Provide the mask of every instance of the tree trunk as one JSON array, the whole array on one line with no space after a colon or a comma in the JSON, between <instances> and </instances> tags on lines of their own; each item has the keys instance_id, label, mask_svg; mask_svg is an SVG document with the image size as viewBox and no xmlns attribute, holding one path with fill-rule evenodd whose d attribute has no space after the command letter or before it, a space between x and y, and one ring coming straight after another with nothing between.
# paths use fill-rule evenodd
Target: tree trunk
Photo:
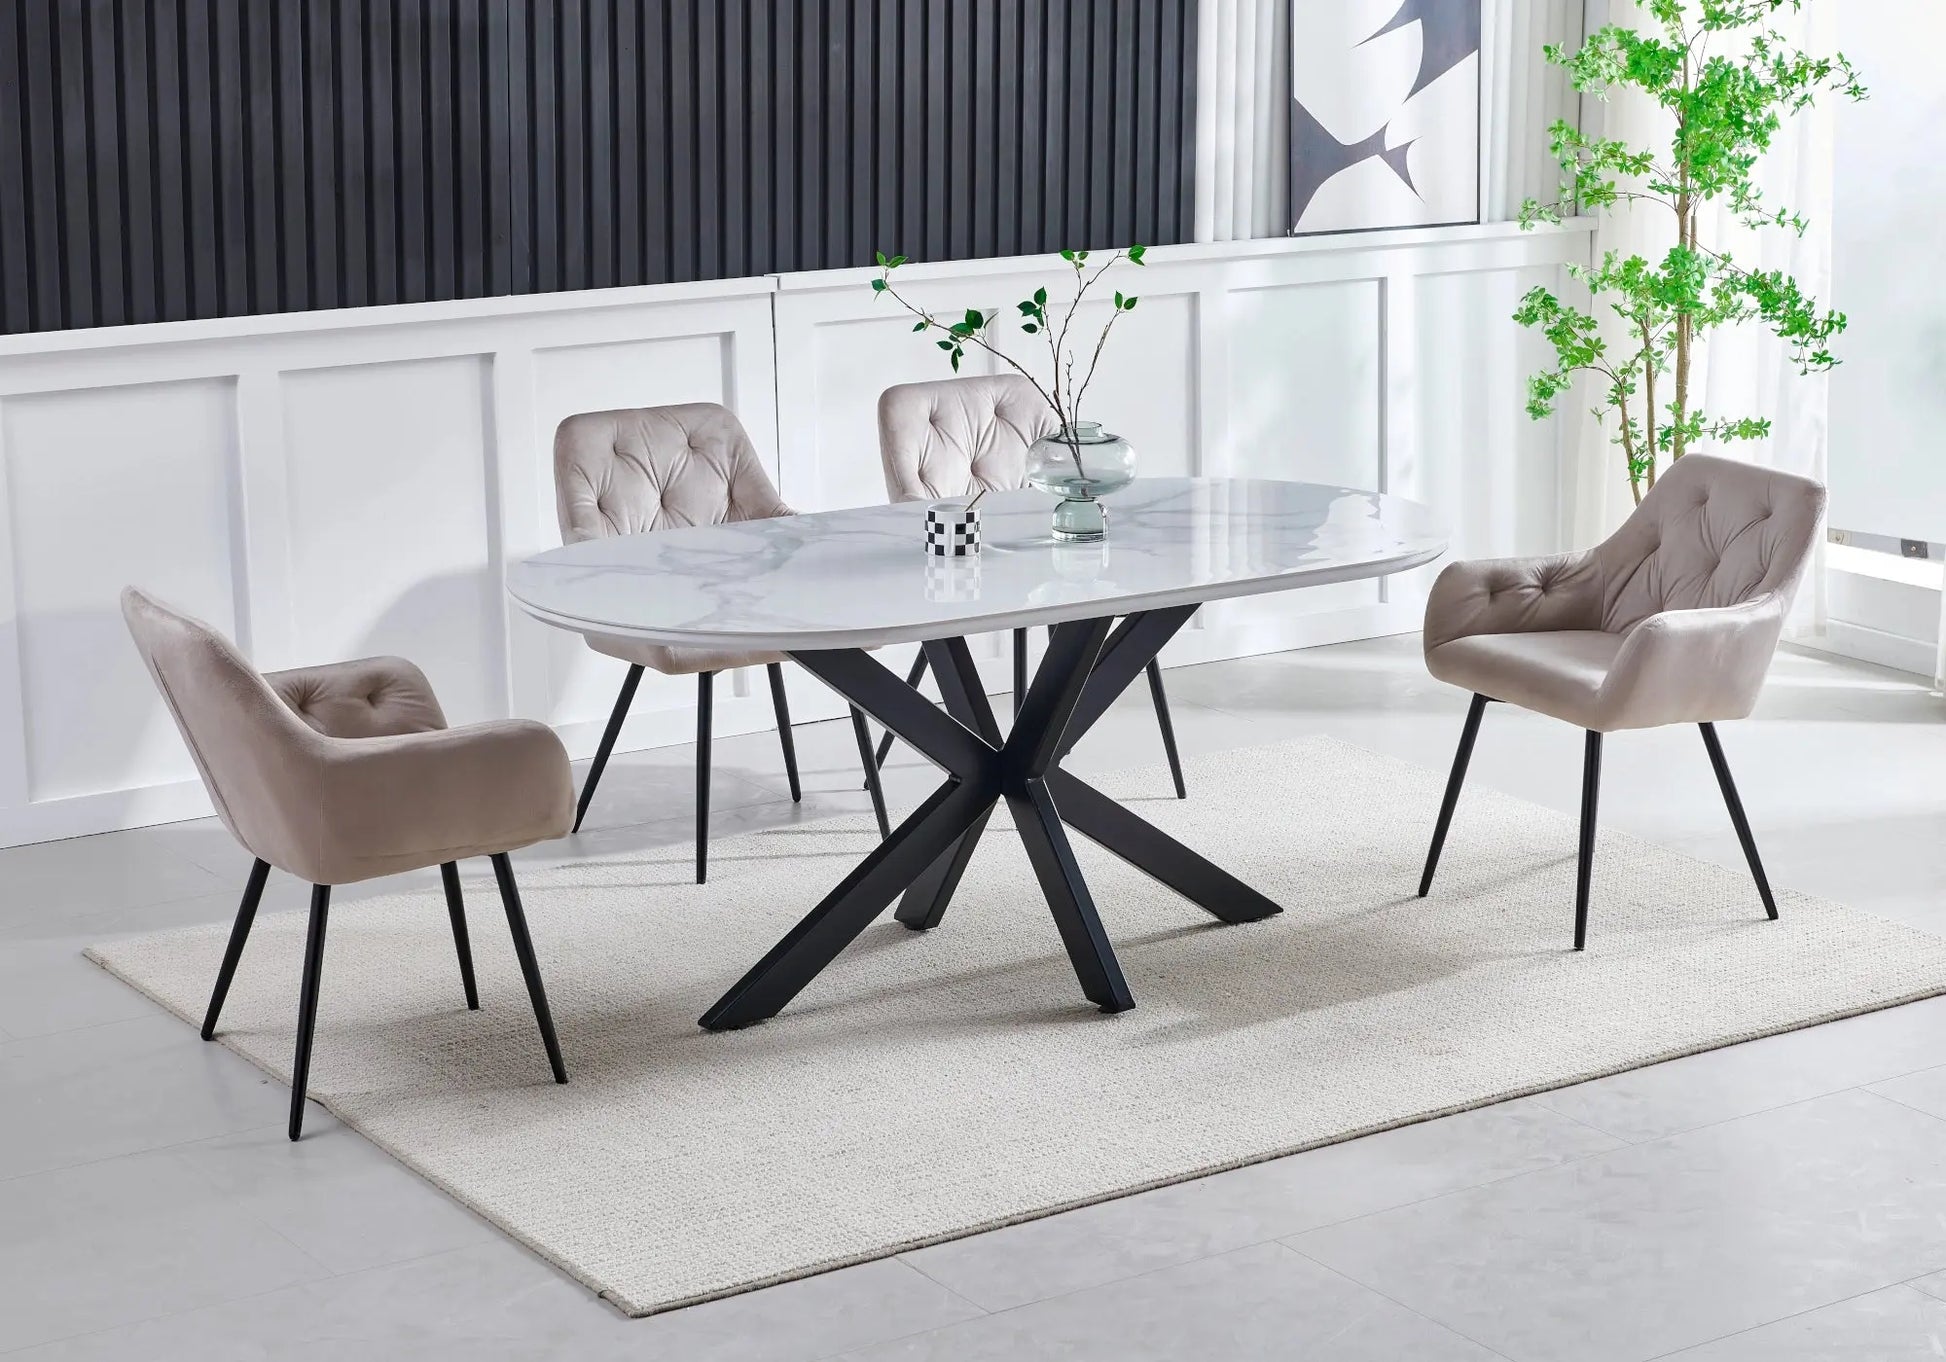
<instances>
[{"instance_id":1,"label":"tree trunk","mask_svg":"<svg viewBox=\"0 0 1946 1362\"><path fill-rule=\"evenodd\" d=\"M1690 394L1694 320L1690 314L1684 313L1678 318L1676 339L1675 392L1670 453L1672 461L1684 456L1686 443L1686 423ZM1688 194L1684 192L1678 207L1680 237L1683 245L1693 252L1696 244L1696 210L1691 207Z\"/></svg>"},{"instance_id":2,"label":"tree trunk","mask_svg":"<svg viewBox=\"0 0 1946 1362\"><path fill-rule=\"evenodd\" d=\"M1643 357L1646 416L1644 436L1645 446L1645 480L1648 488L1652 489L1656 482L1658 450L1657 436L1656 367L1653 351L1653 338L1649 322L1645 319L1640 323L1644 341ZM1638 487L1638 505L1640 492Z\"/></svg>"},{"instance_id":3,"label":"tree trunk","mask_svg":"<svg viewBox=\"0 0 1946 1362\"><path fill-rule=\"evenodd\" d=\"M1693 321L1691 314L1684 312L1677 319L1676 333L1675 390L1670 448L1672 462L1684 455L1686 442L1685 428L1689 399ZM1676 206L1680 245L1693 254L1696 244L1697 209L1692 198L1691 164L1687 138L1688 126L1686 120L1679 123L1676 144L1681 158L1680 177ZM1694 92L1695 83L1691 52L1687 46L1684 51L1682 89L1685 97Z\"/></svg>"}]
</instances>

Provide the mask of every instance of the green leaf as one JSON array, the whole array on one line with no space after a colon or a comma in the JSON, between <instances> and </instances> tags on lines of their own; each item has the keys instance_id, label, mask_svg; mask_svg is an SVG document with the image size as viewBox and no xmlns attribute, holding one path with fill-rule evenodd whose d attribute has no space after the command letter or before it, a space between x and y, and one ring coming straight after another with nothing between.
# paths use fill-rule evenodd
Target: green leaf
<instances>
[{"instance_id":1,"label":"green leaf","mask_svg":"<svg viewBox=\"0 0 1946 1362\"><path fill-rule=\"evenodd\" d=\"M885 290L889 287L888 282L883 278L876 278L871 281L871 285L874 292L881 292Z\"/></svg>"},{"instance_id":2,"label":"green leaf","mask_svg":"<svg viewBox=\"0 0 1946 1362\"><path fill-rule=\"evenodd\" d=\"M908 262L908 257L901 255L895 255L888 264L888 268L897 268Z\"/></svg>"},{"instance_id":3,"label":"green leaf","mask_svg":"<svg viewBox=\"0 0 1946 1362\"><path fill-rule=\"evenodd\" d=\"M941 340L935 343L941 350L948 351L953 351L956 347L954 342L949 340Z\"/></svg>"},{"instance_id":4,"label":"green leaf","mask_svg":"<svg viewBox=\"0 0 1946 1362\"><path fill-rule=\"evenodd\" d=\"M1035 324L1030 322L1023 325L1022 329L1024 333L1032 335L1039 331L1039 327Z\"/></svg>"},{"instance_id":5,"label":"green leaf","mask_svg":"<svg viewBox=\"0 0 1946 1362\"><path fill-rule=\"evenodd\" d=\"M959 322L952 325L949 329L951 334L956 337L964 337L972 334L975 328L965 322Z\"/></svg>"},{"instance_id":6,"label":"green leaf","mask_svg":"<svg viewBox=\"0 0 1946 1362\"><path fill-rule=\"evenodd\" d=\"M916 323L912 329L915 333L925 331L928 327L928 323L922 320Z\"/></svg>"},{"instance_id":7,"label":"green leaf","mask_svg":"<svg viewBox=\"0 0 1946 1362\"><path fill-rule=\"evenodd\" d=\"M1120 291L1116 291L1114 295L1114 306L1117 311L1125 310L1126 302L1124 295Z\"/></svg>"},{"instance_id":8,"label":"green leaf","mask_svg":"<svg viewBox=\"0 0 1946 1362\"><path fill-rule=\"evenodd\" d=\"M1549 46L1543 53L1576 92L1607 102L1618 91L1640 98L1664 116L1654 140L1645 145L1596 134L1559 119L1548 129L1550 151L1562 170L1558 194L1521 205L1523 228L1556 225L1571 215L1672 211L1679 245L1656 255L1614 253L1566 269L1587 311L1538 288L1523 298L1514 319L1543 336L1553 352L1549 366L1529 380L1529 414L1548 417L1583 376L1600 402L1595 413L1611 431L1638 499L1661 468L1696 445L1762 437L1760 418L1705 415L1682 384L1658 381L1677 372L1714 330L1757 323L1786 344L1802 370L1815 373L1835 363L1831 342L1846 329L1844 315L1824 308L1787 274L1739 263L1725 231L1805 233L1804 215L1770 199L1756 172L1790 119L1829 99L1858 101L1867 95L1856 71L1842 55L1799 49L1783 20L1802 0L1638 0L1647 22L1599 27L1576 48Z\"/></svg>"},{"instance_id":9,"label":"green leaf","mask_svg":"<svg viewBox=\"0 0 1946 1362\"><path fill-rule=\"evenodd\" d=\"M976 309L968 309L965 315L965 325L972 331L977 331L984 327L986 320L985 314Z\"/></svg>"},{"instance_id":10,"label":"green leaf","mask_svg":"<svg viewBox=\"0 0 1946 1362\"><path fill-rule=\"evenodd\" d=\"M1020 313L1024 316L1034 316L1036 309L1036 305L1031 301L1022 301L1017 306Z\"/></svg>"},{"instance_id":11,"label":"green leaf","mask_svg":"<svg viewBox=\"0 0 1946 1362\"><path fill-rule=\"evenodd\" d=\"M883 267L889 267L889 262L887 257L882 250L875 251L875 259L878 266Z\"/></svg>"},{"instance_id":12,"label":"green leaf","mask_svg":"<svg viewBox=\"0 0 1946 1362\"><path fill-rule=\"evenodd\" d=\"M1125 310L1129 311L1133 311L1140 299L1135 297L1127 298Z\"/></svg>"},{"instance_id":13,"label":"green leaf","mask_svg":"<svg viewBox=\"0 0 1946 1362\"><path fill-rule=\"evenodd\" d=\"M1044 307L1048 300L1048 294L1045 287L1041 287L1036 289L1033 300L1037 307Z\"/></svg>"},{"instance_id":14,"label":"green leaf","mask_svg":"<svg viewBox=\"0 0 1946 1362\"><path fill-rule=\"evenodd\" d=\"M960 369L963 352L955 347L951 356L951 367L956 373Z\"/></svg>"},{"instance_id":15,"label":"green leaf","mask_svg":"<svg viewBox=\"0 0 1946 1362\"><path fill-rule=\"evenodd\" d=\"M1070 249L1063 249L1058 253L1062 259L1072 264L1076 261L1076 253Z\"/></svg>"},{"instance_id":16,"label":"green leaf","mask_svg":"<svg viewBox=\"0 0 1946 1362\"><path fill-rule=\"evenodd\" d=\"M1127 253L1127 259L1132 263L1139 266L1143 265L1147 247L1138 243L1129 247Z\"/></svg>"}]
</instances>

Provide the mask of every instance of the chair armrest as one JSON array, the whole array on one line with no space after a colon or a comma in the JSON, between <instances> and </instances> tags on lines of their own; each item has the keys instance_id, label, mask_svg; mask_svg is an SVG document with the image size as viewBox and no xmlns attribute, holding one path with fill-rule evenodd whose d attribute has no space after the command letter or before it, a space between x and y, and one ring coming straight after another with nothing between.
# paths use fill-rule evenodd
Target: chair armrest
<instances>
[{"instance_id":1,"label":"chair armrest","mask_svg":"<svg viewBox=\"0 0 1946 1362\"><path fill-rule=\"evenodd\" d=\"M320 783L319 856L324 876L317 882L342 883L471 856L502 852L566 834L573 820L574 792L567 754L556 734L543 723L509 720L352 741L325 739Z\"/></svg>"},{"instance_id":2,"label":"chair armrest","mask_svg":"<svg viewBox=\"0 0 1946 1362\"><path fill-rule=\"evenodd\" d=\"M1609 729L1653 727L1666 724L1716 722L1743 718L1753 711L1785 624L1787 599L1774 591L1733 606L1665 611L1642 620L1626 637L1602 685L1598 707L1609 719Z\"/></svg>"},{"instance_id":3,"label":"chair armrest","mask_svg":"<svg viewBox=\"0 0 1946 1362\"><path fill-rule=\"evenodd\" d=\"M416 665L400 657L381 656L266 674L265 680L284 702L313 729L331 738L374 738L446 728L446 719L427 679Z\"/></svg>"},{"instance_id":4,"label":"chair armrest","mask_svg":"<svg viewBox=\"0 0 1946 1362\"><path fill-rule=\"evenodd\" d=\"M1601 625L1601 595L1599 571L1592 553L1584 552L1542 557L1462 561L1448 565L1437 579L1427 600L1423 638L1427 652L1449 642L1474 635L1596 629Z\"/></svg>"}]
</instances>

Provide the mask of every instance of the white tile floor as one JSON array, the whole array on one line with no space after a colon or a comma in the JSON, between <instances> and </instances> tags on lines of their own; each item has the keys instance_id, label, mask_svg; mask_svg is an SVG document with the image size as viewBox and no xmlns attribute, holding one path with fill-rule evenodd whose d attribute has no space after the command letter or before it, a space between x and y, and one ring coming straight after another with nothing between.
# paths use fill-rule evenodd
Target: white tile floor
<instances>
[{"instance_id":1,"label":"white tile floor","mask_svg":"<svg viewBox=\"0 0 1946 1362\"><path fill-rule=\"evenodd\" d=\"M1946 999L1780 1037L1370 1138L645 1321L627 1321L313 1108L302 1144L282 1139L285 1090L79 959L80 946L111 934L230 917L248 861L213 823L196 823L0 852L0 1356L25 1359L608 1359L1330 1359L1703 1360L1896 1359L1946 1356ZM1801 655L1784 656L1758 716L1723 735L1776 881L1946 932L1946 703L1899 676ZM1444 769L1465 698L1427 680L1409 638L1170 672L1179 736L1187 753L1321 732ZM1604 819L1693 854L1736 866L1740 857L1693 730L1617 736L1605 752ZM864 806L847 725L800 729L808 798L792 808L769 733L719 742L715 823L720 834ZM688 840L689 753L680 747L617 760L582 837L526 856L596 855ZM1578 800L1579 734L1540 718L1495 708L1484 727L1472 779L1568 811ZM1145 695L1135 695L1083 744L1082 767L1159 757ZM929 782L905 752L889 778L894 807L909 807ZM302 887L274 877L268 909L301 907ZM1432 810L1372 812L1430 823Z\"/></svg>"}]
</instances>

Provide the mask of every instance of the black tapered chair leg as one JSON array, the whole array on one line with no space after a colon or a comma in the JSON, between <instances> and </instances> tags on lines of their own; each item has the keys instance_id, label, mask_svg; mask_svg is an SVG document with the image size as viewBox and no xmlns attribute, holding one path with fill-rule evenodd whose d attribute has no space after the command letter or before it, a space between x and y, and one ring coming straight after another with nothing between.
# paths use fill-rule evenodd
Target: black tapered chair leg
<instances>
[{"instance_id":1,"label":"black tapered chair leg","mask_svg":"<svg viewBox=\"0 0 1946 1362\"><path fill-rule=\"evenodd\" d=\"M467 1007L471 1010L478 1010L479 1003L464 902L457 864L453 862L445 862L439 866L456 948Z\"/></svg>"},{"instance_id":2,"label":"black tapered chair leg","mask_svg":"<svg viewBox=\"0 0 1946 1362\"><path fill-rule=\"evenodd\" d=\"M543 984L509 857L505 852L490 857L507 917L517 959L527 987L555 1082L565 1084L568 1080Z\"/></svg>"},{"instance_id":3,"label":"black tapered chair leg","mask_svg":"<svg viewBox=\"0 0 1946 1362\"><path fill-rule=\"evenodd\" d=\"M291 1104L287 1130L289 1139L295 1141L301 1137L314 1030L318 1005L330 893L329 886L314 885L312 890L308 933L303 967L293 1067Z\"/></svg>"},{"instance_id":4,"label":"black tapered chair leg","mask_svg":"<svg viewBox=\"0 0 1946 1362\"><path fill-rule=\"evenodd\" d=\"M1437 867L1463 785L1485 707L1489 702L1487 696L1476 694L1472 698L1437 820L1417 895L1422 898L1429 894Z\"/></svg>"},{"instance_id":5,"label":"black tapered chair leg","mask_svg":"<svg viewBox=\"0 0 1946 1362\"><path fill-rule=\"evenodd\" d=\"M1585 949L1596 832L1602 744L1602 734L1591 730L1586 733L1577 872L1575 934L1574 949L1580 951Z\"/></svg>"},{"instance_id":6,"label":"black tapered chair leg","mask_svg":"<svg viewBox=\"0 0 1946 1362\"><path fill-rule=\"evenodd\" d=\"M1774 921L1779 918L1779 913L1742 804L1713 723L1701 723L1699 727L1730 816L1769 919Z\"/></svg>"},{"instance_id":7,"label":"black tapered chair leg","mask_svg":"<svg viewBox=\"0 0 1946 1362\"><path fill-rule=\"evenodd\" d=\"M907 675L906 682L908 687L916 689L925 676L928 665L927 655L922 648L918 653ZM896 736L888 729L882 736L876 751L874 765L882 770Z\"/></svg>"},{"instance_id":8,"label":"black tapered chair leg","mask_svg":"<svg viewBox=\"0 0 1946 1362\"><path fill-rule=\"evenodd\" d=\"M713 672L698 673L696 764L696 883L706 883L711 769L711 742L713 718Z\"/></svg>"},{"instance_id":9,"label":"black tapered chair leg","mask_svg":"<svg viewBox=\"0 0 1946 1362\"><path fill-rule=\"evenodd\" d=\"M1186 799L1187 793L1161 670L1158 662L1151 660L1146 669L1149 687L1177 798Z\"/></svg>"},{"instance_id":10,"label":"black tapered chair leg","mask_svg":"<svg viewBox=\"0 0 1946 1362\"><path fill-rule=\"evenodd\" d=\"M862 765L865 769L867 785L877 823L882 839L890 837L890 826L879 771L874 761L870 735L865 716L859 708L852 706L850 712Z\"/></svg>"},{"instance_id":11,"label":"black tapered chair leg","mask_svg":"<svg viewBox=\"0 0 1946 1362\"><path fill-rule=\"evenodd\" d=\"M801 788L789 710L781 664L771 662L767 667L774 712L792 801L801 802Z\"/></svg>"},{"instance_id":12,"label":"black tapered chair leg","mask_svg":"<svg viewBox=\"0 0 1946 1362\"><path fill-rule=\"evenodd\" d=\"M616 702L613 708L577 803L576 816L570 832L578 832L627 715L644 670L642 665L631 665L626 675Z\"/></svg>"},{"instance_id":13,"label":"black tapered chair leg","mask_svg":"<svg viewBox=\"0 0 1946 1362\"><path fill-rule=\"evenodd\" d=\"M270 868L267 862L256 859L249 874L228 945L225 952L200 1034L204 1041L212 1040L221 1011L250 932Z\"/></svg>"},{"instance_id":14,"label":"black tapered chair leg","mask_svg":"<svg viewBox=\"0 0 1946 1362\"><path fill-rule=\"evenodd\" d=\"M1028 631L1023 628L1013 630L1013 680L1012 711L1017 716L1021 709L1028 685Z\"/></svg>"}]
</instances>

